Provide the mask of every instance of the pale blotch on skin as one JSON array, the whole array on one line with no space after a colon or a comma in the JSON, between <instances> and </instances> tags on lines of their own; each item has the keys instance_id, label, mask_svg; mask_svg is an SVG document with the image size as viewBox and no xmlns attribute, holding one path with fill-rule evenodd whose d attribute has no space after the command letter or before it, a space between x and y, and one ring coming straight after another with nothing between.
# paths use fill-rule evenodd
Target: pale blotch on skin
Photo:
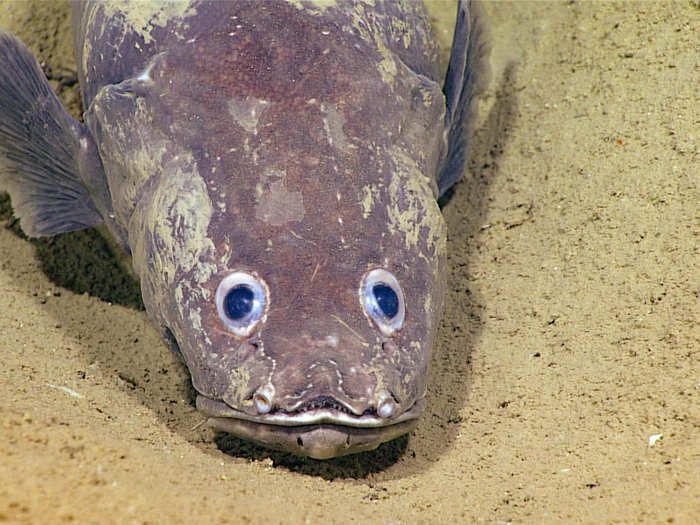
<instances>
[{"instance_id":1,"label":"pale blotch on skin","mask_svg":"<svg viewBox=\"0 0 700 525\"><path fill-rule=\"evenodd\" d=\"M216 270L216 264L208 262L209 257L203 257L214 253L214 245L207 232L213 212L213 207L208 195L205 184L190 153L185 153L175 157L163 167L170 176L161 178L158 185L154 187L152 197L141 201L146 204L137 206L129 226L129 243L132 247L133 265L138 275L154 295L146 306L157 316L162 315L166 305L174 299L182 319L189 317L188 306L184 301L185 289L189 292L189 303L202 296L201 284L207 281ZM168 291L175 282L176 275L194 271L191 279L178 283L172 298L168 298ZM193 312L194 317L188 321L196 325L198 312ZM177 332L179 328L166 321Z\"/></svg>"},{"instance_id":2,"label":"pale blotch on skin","mask_svg":"<svg viewBox=\"0 0 700 525\"><path fill-rule=\"evenodd\" d=\"M110 20L119 14L124 15L125 27L141 36L147 45L152 39L151 32L154 27L173 27L172 23L173 19L183 19L196 14L196 10L190 2L178 1L171 1L155 2L140 0L112 0L101 4L105 10L105 20Z\"/></svg>"},{"instance_id":3,"label":"pale blotch on skin","mask_svg":"<svg viewBox=\"0 0 700 525\"><path fill-rule=\"evenodd\" d=\"M396 31L403 35L402 40L405 49L409 48L411 44L411 36L413 33L408 25L405 20L395 19L395 31Z\"/></svg>"},{"instance_id":4,"label":"pale blotch on skin","mask_svg":"<svg viewBox=\"0 0 700 525\"><path fill-rule=\"evenodd\" d=\"M386 361L387 357L383 355L381 341L378 340L377 344L373 345L372 352L372 357L370 362L364 369L366 373L374 376L376 383L375 392L377 392L390 389L385 380L384 362ZM394 392L399 398L403 398L405 396L405 392ZM369 391L367 395L371 395Z\"/></svg>"},{"instance_id":5,"label":"pale blotch on skin","mask_svg":"<svg viewBox=\"0 0 700 525\"><path fill-rule=\"evenodd\" d=\"M124 23L120 25L124 32L133 32L142 37L145 44L149 44L153 39L151 33L154 27L170 27L173 32L181 38L181 29L186 27L186 18L196 14L196 9L191 6L191 2L181 1L170 1L156 2L140 0L113 0L109 2L98 2L85 12L85 27L87 31L99 35L104 35L106 26L96 27L95 19L98 12L103 9L104 16L100 17L104 25L119 17L123 17ZM87 61L92 55L89 40L85 39L83 54L83 70L87 76L90 70Z\"/></svg>"},{"instance_id":6,"label":"pale blotch on skin","mask_svg":"<svg viewBox=\"0 0 700 525\"><path fill-rule=\"evenodd\" d=\"M398 70L394 55L386 46L381 34L373 28L367 27L365 21L372 18L366 16L363 5L356 5L355 10L352 14L353 21L352 24L362 39L374 45L383 58L377 65L378 69L383 81L390 86L393 92Z\"/></svg>"},{"instance_id":7,"label":"pale blotch on skin","mask_svg":"<svg viewBox=\"0 0 700 525\"><path fill-rule=\"evenodd\" d=\"M142 227L135 231L133 227L129 227L131 233L150 231L158 248L151 253L153 260L138 260L135 252L134 257L136 268L148 267L148 271L154 271L165 277L167 284L172 284L172 279L178 270L187 273L198 264L197 281L205 282L214 269L200 264L200 257L206 253L214 253L214 243L208 236L207 232L214 208L208 195L205 180L200 176L190 152L175 157L163 167L163 172L168 173L153 190L153 194L148 205L135 211L135 216L141 213ZM137 246L143 243L137 241L131 245Z\"/></svg>"},{"instance_id":8,"label":"pale blotch on skin","mask_svg":"<svg viewBox=\"0 0 700 525\"><path fill-rule=\"evenodd\" d=\"M384 82L392 86L393 90L394 81L397 74L397 68L396 63L393 56L389 55L384 58L379 62L378 67L381 75ZM382 43L380 50L384 55L384 51L382 49L386 50Z\"/></svg>"},{"instance_id":9,"label":"pale blotch on skin","mask_svg":"<svg viewBox=\"0 0 700 525\"><path fill-rule=\"evenodd\" d=\"M232 367L229 373L229 381L227 391L222 397L232 402L233 406L244 408L245 407L253 407L253 398L247 398L247 388L251 381L250 371L247 367L243 366L241 367Z\"/></svg>"},{"instance_id":10,"label":"pale blotch on skin","mask_svg":"<svg viewBox=\"0 0 700 525\"><path fill-rule=\"evenodd\" d=\"M194 332L203 335L203 339L207 346L209 347L213 346L207 332L203 327L201 315L201 308L191 309L188 316L186 314L186 307L181 303L177 303L179 309L180 317L182 318L189 317L189 325Z\"/></svg>"},{"instance_id":11,"label":"pale blotch on skin","mask_svg":"<svg viewBox=\"0 0 700 525\"><path fill-rule=\"evenodd\" d=\"M337 6L337 0L287 0L287 2L299 10L306 10L312 13L316 14L320 14L328 8Z\"/></svg>"},{"instance_id":12,"label":"pale blotch on skin","mask_svg":"<svg viewBox=\"0 0 700 525\"><path fill-rule=\"evenodd\" d=\"M363 218L366 219L369 217L379 196L379 188L375 185L371 184L369 185L365 185L362 189L363 197L360 204L361 204L363 212Z\"/></svg>"},{"instance_id":13,"label":"pale blotch on skin","mask_svg":"<svg viewBox=\"0 0 700 525\"><path fill-rule=\"evenodd\" d=\"M257 219L275 226L280 226L290 222L302 221L305 213L302 193L298 191L290 191L284 183L285 173L277 169L268 169L263 172L261 182L256 185L256 201L255 214Z\"/></svg>"},{"instance_id":14,"label":"pale blotch on skin","mask_svg":"<svg viewBox=\"0 0 700 525\"><path fill-rule=\"evenodd\" d=\"M121 96L116 87L108 86L99 91L91 106L90 111L86 118L90 120L95 119L103 126L105 139L100 146L102 157L111 161L104 163L106 174L113 197L113 207L116 218L122 224L126 224L142 194L143 185L153 176L161 171L164 157L169 143L162 134L154 132L152 109L140 97L134 100L129 118L115 118L115 110L129 111L128 108L119 102Z\"/></svg>"},{"instance_id":15,"label":"pale blotch on skin","mask_svg":"<svg viewBox=\"0 0 700 525\"><path fill-rule=\"evenodd\" d=\"M444 253L446 248L446 225L434 196L430 180L421 171L413 158L402 149L396 146L390 151L395 164L395 171L392 175L389 187L390 202L387 207L389 217L391 233L400 232L404 234L406 248L410 249L419 245L421 233L426 228L427 238L427 247L433 249L433 255L438 256Z\"/></svg>"},{"instance_id":16,"label":"pale blotch on skin","mask_svg":"<svg viewBox=\"0 0 700 525\"><path fill-rule=\"evenodd\" d=\"M253 135L257 135L257 126L261 115L270 103L269 101L249 96L242 98L238 98L228 101L228 110L235 123L242 127L245 131Z\"/></svg>"},{"instance_id":17,"label":"pale blotch on skin","mask_svg":"<svg viewBox=\"0 0 700 525\"><path fill-rule=\"evenodd\" d=\"M162 177L155 188L151 199L143 199L148 203L136 208L130 227L130 244L133 248L133 264L143 282L155 284L151 288L155 294L150 309L159 318L169 309L165 306L173 301L179 317L190 330L203 335L205 343L212 344L203 328L200 309L190 306L210 297L210 293L203 286L217 270L216 262L209 262L215 250L214 243L208 235L208 229L213 213L213 206L208 194L205 181L200 175L191 153L187 152L174 157L162 168L168 176ZM172 319L161 318L162 323L172 328L177 338L182 338L182 324ZM189 274L188 279L176 280L176 275ZM168 297L168 290L175 286L172 297Z\"/></svg>"},{"instance_id":18,"label":"pale blotch on skin","mask_svg":"<svg viewBox=\"0 0 700 525\"><path fill-rule=\"evenodd\" d=\"M344 132L343 127L345 123L345 119L341 113L337 109L335 105L329 105L322 102L321 110L325 115L323 119L324 130L328 139L329 144L340 150L345 151L356 148L356 146L350 144L347 137Z\"/></svg>"}]
</instances>

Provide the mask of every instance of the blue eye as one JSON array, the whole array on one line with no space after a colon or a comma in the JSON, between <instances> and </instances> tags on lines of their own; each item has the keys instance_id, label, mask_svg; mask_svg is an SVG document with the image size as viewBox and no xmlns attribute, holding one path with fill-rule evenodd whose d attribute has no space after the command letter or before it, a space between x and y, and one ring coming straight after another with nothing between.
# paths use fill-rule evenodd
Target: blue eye
<instances>
[{"instance_id":1,"label":"blue eye","mask_svg":"<svg viewBox=\"0 0 700 525\"><path fill-rule=\"evenodd\" d=\"M217 311L220 319L228 330L241 337L248 337L262 320L264 322L269 293L266 285L263 280L254 275L244 272L234 272L225 277L218 286L216 294L216 301Z\"/></svg>"},{"instance_id":2,"label":"blue eye","mask_svg":"<svg viewBox=\"0 0 700 525\"><path fill-rule=\"evenodd\" d=\"M379 283L372 287L372 292L379 307L388 319L395 317L399 309L399 300L395 291L389 286L383 283Z\"/></svg>"},{"instance_id":3,"label":"blue eye","mask_svg":"<svg viewBox=\"0 0 700 525\"><path fill-rule=\"evenodd\" d=\"M224 301L224 309L228 317L233 320L241 320L252 311L254 304L254 293L247 285L239 285L227 292Z\"/></svg>"},{"instance_id":4,"label":"blue eye","mask_svg":"<svg viewBox=\"0 0 700 525\"><path fill-rule=\"evenodd\" d=\"M391 336L403 326L405 315L405 308L404 297L400 286L393 274L383 269L375 269L367 273L364 277L360 289L360 302L366 314L381 333L387 336Z\"/></svg>"}]
</instances>

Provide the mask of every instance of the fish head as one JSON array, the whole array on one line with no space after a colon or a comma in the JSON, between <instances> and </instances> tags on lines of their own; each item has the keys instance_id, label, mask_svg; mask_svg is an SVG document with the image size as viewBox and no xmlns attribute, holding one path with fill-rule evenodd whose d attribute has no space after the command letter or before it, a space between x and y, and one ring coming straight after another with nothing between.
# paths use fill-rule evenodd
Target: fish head
<instances>
[{"instance_id":1,"label":"fish head","mask_svg":"<svg viewBox=\"0 0 700 525\"><path fill-rule=\"evenodd\" d=\"M312 457L325 458L368 449L411 430L424 407L428 362L442 306L442 256L437 245L431 246L418 230L417 246L407 249L405 234L392 228L384 208L364 218L361 205L354 215L333 196L324 204L308 199L301 187L299 203L306 202L303 218L272 227L261 211L276 190L267 188L245 213L258 216L256 227L238 238L217 220L209 227L224 264L199 288L207 293L191 303L189 312L207 329L193 331L191 322L176 332L179 342L188 340L186 354L199 395L197 407L212 416L212 425L239 435ZM297 192L290 179L286 191Z\"/></svg>"},{"instance_id":2,"label":"fish head","mask_svg":"<svg viewBox=\"0 0 700 525\"><path fill-rule=\"evenodd\" d=\"M203 282L194 274L183 283L188 292L179 296L170 324L191 371L199 408L212 417L211 425L240 436L300 454L325 458L372 448L412 429L424 407L430 352L442 310L444 255L444 225L428 186L419 199L419 188L396 173L385 189L355 191L339 182L332 191L312 192L289 162L284 170L264 184L255 198L237 196L226 201L225 210L238 209L234 222L229 213L214 214L207 231L215 250L199 262L209 261L213 270Z\"/></svg>"},{"instance_id":3,"label":"fish head","mask_svg":"<svg viewBox=\"0 0 700 525\"><path fill-rule=\"evenodd\" d=\"M371 449L412 429L424 407L430 352L442 312L446 230L436 199L435 174L444 146L444 100L438 85L410 72L388 74L377 66L359 74L350 66L367 62L365 55L350 59L320 49L307 51L314 69L301 79L305 64L271 61L265 75L232 80L226 63L212 64L207 55L178 57L175 50L156 58L145 71L124 84L98 93L86 119L100 147L118 220L125 228L148 312L174 339L189 369L199 409L210 417L211 426L268 446L316 458L327 458ZM237 72L248 70L242 59L267 55L253 52L235 55ZM324 60L336 60L323 70Z\"/></svg>"},{"instance_id":4,"label":"fish head","mask_svg":"<svg viewBox=\"0 0 700 525\"><path fill-rule=\"evenodd\" d=\"M412 429L424 407L430 352L442 311L446 232L430 179L408 147L391 142L374 150L356 138L357 148L342 152L328 142L328 119L338 117L330 107L307 108L303 117L271 103L261 117L256 160L238 161L228 169L242 169L256 183L243 192L229 184L208 227L217 269L205 283L197 283L201 295L188 306L203 329L193 331L191 322L178 332L178 342L188 340L186 354L198 396L198 407L212 417L211 424L223 430L299 454L325 458L371 449ZM344 115L345 128L350 134L351 118Z\"/></svg>"}]
</instances>

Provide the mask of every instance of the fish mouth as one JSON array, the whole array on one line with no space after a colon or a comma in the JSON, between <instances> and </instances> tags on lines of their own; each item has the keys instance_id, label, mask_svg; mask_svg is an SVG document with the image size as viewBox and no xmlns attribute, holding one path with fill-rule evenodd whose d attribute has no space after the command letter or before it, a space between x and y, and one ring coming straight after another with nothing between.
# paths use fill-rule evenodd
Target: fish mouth
<instances>
[{"instance_id":1,"label":"fish mouth","mask_svg":"<svg viewBox=\"0 0 700 525\"><path fill-rule=\"evenodd\" d=\"M270 448L316 459L326 459L375 449L382 443L392 440L412 430L416 425L425 405L425 398L418 399L410 408L391 420L383 418L372 412L356 415L334 408L323 407L293 412L279 410L263 415L252 415L234 409L222 401L197 395L197 409L209 416L207 424L211 427L263 445Z\"/></svg>"}]
</instances>

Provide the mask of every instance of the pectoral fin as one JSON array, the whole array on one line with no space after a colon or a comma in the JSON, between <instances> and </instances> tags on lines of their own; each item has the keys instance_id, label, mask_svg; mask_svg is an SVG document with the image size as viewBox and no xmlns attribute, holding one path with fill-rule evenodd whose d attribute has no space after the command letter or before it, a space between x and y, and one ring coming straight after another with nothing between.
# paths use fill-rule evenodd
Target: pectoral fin
<instances>
[{"instance_id":1,"label":"pectoral fin","mask_svg":"<svg viewBox=\"0 0 700 525\"><path fill-rule=\"evenodd\" d=\"M60 103L34 57L22 42L10 34L0 31L0 189L6 189L10 194L15 212L25 233L30 236L45 236L101 224L103 220L87 187L81 177L79 166L82 159L91 158L97 169L102 170L94 144L82 125L71 117Z\"/></svg>"},{"instance_id":2,"label":"pectoral fin","mask_svg":"<svg viewBox=\"0 0 700 525\"><path fill-rule=\"evenodd\" d=\"M461 178L468 153L472 130L475 118L473 108L474 100L485 80L487 67L487 49L484 39L483 21L479 3L467 0L460 0L459 4L450 60L443 89L446 100L446 121L448 152L443 162L438 181L439 196Z\"/></svg>"}]
</instances>

